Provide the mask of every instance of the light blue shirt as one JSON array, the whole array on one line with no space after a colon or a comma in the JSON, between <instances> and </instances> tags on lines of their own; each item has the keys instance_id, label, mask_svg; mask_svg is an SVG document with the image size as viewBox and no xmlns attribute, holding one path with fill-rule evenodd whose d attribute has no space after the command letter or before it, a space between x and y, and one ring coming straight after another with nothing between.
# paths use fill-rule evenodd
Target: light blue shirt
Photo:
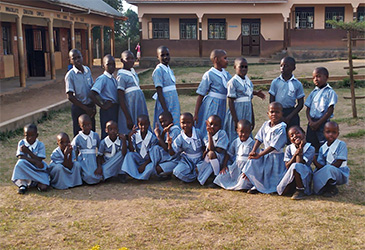
<instances>
[{"instance_id":1,"label":"light blue shirt","mask_svg":"<svg viewBox=\"0 0 365 250\"><path fill-rule=\"evenodd\" d=\"M73 68L66 73L65 78L65 85L66 93L73 92L77 100L86 105L92 103L92 101L89 97L89 94L91 89L93 85L93 81L90 70L87 66L83 66L84 70L84 74L74 66L73 67Z\"/></svg>"},{"instance_id":2,"label":"light blue shirt","mask_svg":"<svg viewBox=\"0 0 365 250\"><path fill-rule=\"evenodd\" d=\"M213 72L213 70L209 70L204 74L197 90L196 93L200 95L204 96L210 92L210 91L221 94L226 95L227 95L227 89L224 85L222 78ZM224 78L225 77L227 83L231 78L231 75L226 71L224 69L223 74Z\"/></svg>"},{"instance_id":3,"label":"light blue shirt","mask_svg":"<svg viewBox=\"0 0 365 250\"><path fill-rule=\"evenodd\" d=\"M285 108L290 108L295 107L296 104L296 100L301 98L305 96L302 84L300 81L298 81L293 75L292 78L287 81L284 80L280 74L280 76L273 80L270 87L269 93L274 96L275 96L275 101L281 103L284 109ZM294 89L292 90L289 89L289 84L290 80L293 85Z\"/></svg>"},{"instance_id":4,"label":"light blue shirt","mask_svg":"<svg viewBox=\"0 0 365 250\"><path fill-rule=\"evenodd\" d=\"M35 143L31 145L28 144L25 139L23 139L19 141L16 154L17 157L21 155L23 155L29 157L31 157L30 156L20 151L20 147L23 145L25 145L29 148L32 153L38 157L45 159L46 157L46 152L44 143L41 142L37 139Z\"/></svg>"},{"instance_id":5,"label":"light blue shirt","mask_svg":"<svg viewBox=\"0 0 365 250\"><path fill-rule=\"evenodd\" d=\"M317 87L313 90L307 98L304 105L310 109L310 117L315 119L319 119L324 116L324 115L328 110L329 107L333 105L334 107L337 102L338 97L334 90L331 88L329 84L326 85L326 86L321 89ZM317 99L316 96L317 94L321 94L320 95ZM331 118L334 117L332 113Z\"/></svg>"},{"instance_id":6,"label":"light blue shirt","mask_svg":"<svg viewBox=\"0 0 365 250\"><path fill-rule=\"evenodd\" d=\"M54 163L57 164L63 164L64 160L64 155L60 148L58 146L52 153L50 157L51 157L51 162L50 164ZM72 162L76 161L76 158L75 151L73 148L72 153Z\"/></svg>"},{"instance_id":7,"label":"light blue shirt","mask_svg":"<svg viewBox=\"0 0 365 250\"><path fill-rule=\"evenodd\" d=\"M342 160L346 161L347 159L347 155L348 153L346 143L342 141L341 140L334 154L334 162L337 160ZM325 153L323 147L324 149L325 144L320 147L317 161L322 165L327 165L327 161L326 160L329 150L328 149Z\"/></svg>"},{"instance_id":8,"label":"light blue shirt","mask_svg":"<svg viewBox=\"0 0 365 250\"><path fill-rule=\"evenodd\" d=\"M303 154L303 159L305 162L305 166L306 164L309 168L311 164L315 155L315 150L313 146L309 146L309 147ZM288 146L287 145L284 157L284 161L286 162L290 161L293 157L293 153L290 147L291 147L292 144Z\"/></svg>"},{"instance_id":9,"label":"light blue shirt","mask_svg":"<svg viewBox=\"0 0 365 250\"><path fill-rule=\"evenodd\" d=\"M118 72L117 79L117 89L125 91L126 89L130 87L139 86L139 81L138 74L133 70L129 71L122 69L121 68Z\"/></svg>"},{"instance_id":10,"label":"light blue shirt","mask_svg":"<svg viewBox=\"0 0 365 250\"><path fill-rule=\"evenodd\" d=\"M102 100L105 101L110 101L113 103L118 103L117 86L117 82L113 75L105 71L104 73L97 78L91 90L94 91L99 94Z\"/></svg>"},{"instance_id":11,"label":"light blue shirt","mask_svg":"<svg viewBox=\"0 0 365 250\"><path fill-rule=\"evenodd\" d=\"M283 122L272 127L270 126L271 122L270 120L265 122L257 133L255 139L263 143L264 143L264 148L272 147L279 151L284 147L287 141L286 132L286 124Z\"/></svg>"},{"instance_id":12,"label":"light blue shirt","mask_svg":"<svg viewBox=\"0 0 365 250\"><path fill-rule=\"evenodd\" d=\"M227 84L227 96L231 98L235 98L236 99L242 97L247 96L252 99L253 95L253 85L251 81L248 77L245 77L245 79L241 79L244 84L241 84L236 78L236 76L235 76L229 80Z\"/></svg>"},{"instance_id":13,"label":"light blue shirt","mask_svg":"<svg viewBox=\"0 0 365 250\"><path fill-rule=\"evenodd\" d=\"M193 139L193 141L190 143L185 140L184 138L185 134L181 129L181 132L173 142L172 145L172 149L173 149L175 153L179 153L184 152L187 154L194 154L203 153L203 137L199 129L193 128L194 131L195 129L195 136L194 138L194 133L192 137L189 137ZM195 144L195 151L191 144L191 143Z\"/></svg>"},{"instance_id":14,"label":"light blue shirt","mask_svg":"<svg viewBox=\"0 0 365 250\"><path fill-rule=\"evenodd\" d=\"M226 132L223 130L218 130L216 134L212 136L213 138L214 147L222 148L222 149L226 150L228 149L229 139ZM206 135L203 140L205 144L206 148L207 148L209 144L209 140L208 135Z\"/></svg>"},{"instance_id":15,"label":"light blue shirt","mask_svg":"<svg viewBox=\"0 0 365 250\"><path fill-rule=\"evenodd\" d=\"M167 86L174 85L176 81L172 70L171 70L169 66L166 66L160 63L161 64L158 64L153 72L152 77L155 87L162 87L162 88Z\"/></svg>"}]
</instances>

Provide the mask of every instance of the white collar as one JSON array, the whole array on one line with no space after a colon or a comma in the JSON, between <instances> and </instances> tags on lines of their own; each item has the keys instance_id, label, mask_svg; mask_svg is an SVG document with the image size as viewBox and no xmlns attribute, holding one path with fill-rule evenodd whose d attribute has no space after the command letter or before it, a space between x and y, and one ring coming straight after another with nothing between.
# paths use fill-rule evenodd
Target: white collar
<instances>
[{"instance_id":1,"label":"white collar","mask_svg":"<svg viewBox=\"0 0 365 250\"><path fill-rule=\"evenodd\" d=\"M63 156L64 156L64 152L61 152L63 151L59 148L61 147L57 147L56 151Z\"/></svg>"},{"instance_id":2,"label":"white collar","mask_svg":"<svg viewBox=\"0 0 365 250\"><path fill-rule=\"evenodd\" d=\"M282 76L282 73L279 77L281 80L285 82L290 81L296 80L296 79L293 74L291 77L291 78L286 81Z\"/></svg>"},{"instance_id":3,"label":"white collar","mask_svg":"<svg viewBox=\"0 0 365 250\"><path fill-rule=\"evenodd\" d=\"M158 66L162 68L164 71L168 73L168 72L170 69L169 65L167 65L167 66L161 63L159 63Z\"/></svg>"},{"instance_id":4,"label":"white collar","mask_svg":"<svg viewBox=\"0 0 365 250\"><path fill-rule=\"evenodd\" d=\"M105 70L103 74L107 76L107 77L111 79L112 78L114 78L113 75L106 71Z\"/></svg>"},{"instance_id":5,"label":"white collar","mask_svg":"<svg viewBox=\"0 0 365 250\"><path fill-rule=\"evenodd\" d=\"M294 143L293 143L289 145L291 154L294 155L297 149L297 148ZM303 154L310 148L311 144L312 143L307 142L304 147L303 150Z\"/></svg>"},{"instance_id":6,"label":"white collar","mask_svg":"<svg viewBox=\"0 0 365 250\"><path fill-rule=\"evenodd\" d=\"M108 135L106 138L105 136L105 143L108 148L114 144L118 146L120 146L120 142L121 142L119 138L117 137L115 141L113 142Z\"/></svg>"},{"instance_id":7,"label":"white collar","mask_svg":"<svg viewBox=\"0 0 365 250\"><path fill-rule=\"evenodd\" d=\"M79 131L79 135L85 140L87 140L89 138L93 138L93 133L94 133L91 129L89 135L84 134L82 131Z\"/></svg>"},{"instance_id":8,"label":"white collar","mask_svg":"<svg viewBox=\"0 0 365 250\"><path fill-rule=\"evenodd\" d=\"M142 139L141 132L141 130L137 130L136 135L135 133L136 144L138 144L142 142L145 142L146 140L147 144L148 144L151 139L152 136L152 132L148 130L148 131L144 139Z\"/></svg>"},{"instance_id":9,"label":"white collar","mask_svg":"<svg viewBox=\"0 0 365 250\"><path fill-rule=\"evenodd\" d=\"M323 147L323 154L328 150L327 156L326 159L327 163L331 164L333 163L335 159L334 154L335 156L335 151L336 151L340 143L340 141L341 140L337 139L329 146L327 141L322 147Z\"/></svg>"},{"instance_id":10,"label":"white collar","mask_svg":"<svg viewBox=\"0 0 365 250\"><path fill-rule=\"evenodd\" d=\"M297 80L296 79L293 74L292 77L287 81L282 77L282 76L281 74L279 78L283 81L285 82L288 82L288 87L290 92L294 92L295 90L293 83L293 80Z\"/></svg>"},{"instance_id":11,"label":"white collar","mask_svg":"<svg viewBox=\"0 0 365 250\"><path fill-rule=\"evenodd\" d=\"M320 91L325 89L326 88L331 88L331 87L327 82L327 85L322 88L320 88L317 86L316 85L315 90L320 90Z\"/></svg>"},{"instance_id":12,"label":"white collar","mask_svg":"<svg viewBox=\"0 0 365 250\"><path fill-rule=\"evenodd\" d=\"M241 141L239 137L237 139L238 143L237 144L238 147L242 146L240 145L247 146L254 140L250 137L245 141Z\"/></svg>"},{"instance_id":13,"label":"white collar","mask_svg":"<svg viewBox=\"0 0 365 250\"><path fill-rule=\"evenodd\" d=\"M197 136L196 131L194 126L192 129L192 135L193 136L189 137L185 134L183 130L181 130L181 134L183 138L186 142L190 143L189 141L192 139L197 139Z\"/></svg>"},{"instance_id":14,"label":"white collar","mask_svg":"<svg viewBox=\"0 0 365 250\"><path fill-rule=\"evenodd\" d=\"M32 151L37 147L38 143L38 139L36 139L34 143L32 145L30 144L29 143L25 138L24 140L24 145L30 149L30 151Z\"/></svg>"},{"instance_id":15,"label":"white collar","mask_svg":"<svg viewBox=\"0 0 365 250\"><path fill-rule=\"evenodd\" d=\"M218 140L218 138L220 130L218 130L212 137L212 138L214 142Z\"/></svg>"},{"instance_id":16,"label":"white collar","mask_svg":"<svg viewBox=\"0 0 365 250\"><path fill-rule=\"evenodd\" d=\"M235 79L243 86L247 85L248 86L248 90L247 88L246 92L248 96L252 96L252 94L253 90L249 84L250 80L246 74L244 79L243 79L239 76L236 74L233 78Z\"/></svg>"},{"instance_id":17,"label":"white collar","mask_svg":"<svg viewBox=\"0 0 365 250\"><path fill-rule=\"evenodd\" d=\"M78 72L82 73L82 71L78 69L74 66L72 67L74 68L72 68L75 73L80 73ZM83 64L82 66L84 70L84 73L88 73L89 72L87 66L86 68Z\"/></svg>"},{"instance_id":18,"label":"white collar","mask_svg":"<svg viewBox=\"0 0 365 250\"><path fill-rule=\"evenodd\" d=\"M124 74L132 77L134 82L138 87L139 85L139 79L134 69L135 68L131 68L131 70L130 71L125 69L120 69L118 72L118 77L120 77L119 74Z\"/></svg>"},{"instance_id":19,"label":"white collar","mask_svg":"<svg viewBox=\"0 0 365 250\"><path fill-rule=\"evenodd\" d=\"M227 87L227 73L224 69L223 67L222 70L223 71L220 71L213 67L211 67L210 71L217 75L221 77L222 81L223 84L226 89Z\"/></svg>"},{"instance_id":20,"label":"white collar","mask_svg":"<svg viewBox=\"0 0 365 250\"><path fill-rule=\"evenodd\" d=\"M280 128L285 124L284 122L280 122L280 123L272 127L270 126L271 122L272 121L268 121L266 127L265 126L264 130L266 134L265 139L267 140L265 141L270 141L272 132L279 128Z\"/></svg>"}]
</instances>

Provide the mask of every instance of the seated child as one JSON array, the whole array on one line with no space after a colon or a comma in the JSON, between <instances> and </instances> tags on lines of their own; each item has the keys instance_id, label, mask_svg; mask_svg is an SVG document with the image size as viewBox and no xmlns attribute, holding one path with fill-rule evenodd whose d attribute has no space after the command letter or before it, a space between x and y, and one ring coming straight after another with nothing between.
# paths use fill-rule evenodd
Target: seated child
<instances>
[{"instance_id":1,"label":"seated child","mask_svg":"<svg viewBox=\"0 0 365 250\"><path fill-rule=\"evenodd\" d=\"M173 174L178 178L184 182L192 182L196 179L197 175L196 168L197 164L202 161L202 155L205 149L203 143L203 137L199 129L197 129L193 126L194 122L193 117L191 113L183 113L180 117L181 132L173 142L172 137L167 133L168 146L169 154L172 156L176 154L180 154L181 159L173 170Z\"/></svg>"},{"instance_id":2,"label":"seated child","mask_svg":"<svg viewBox=\"0 0 365 250\"><path fill-rule=\"evenodd\" d=\"M252 131L252 127L251 123L247 120L240 120L237 124L237 129L236 129L238 136L232 143L225 157L222 165L222 169L217 177L215 178L214 183L219 186L225 189L230 190L243 190L244 179L242 177L242 170L248 159L249 154L253 148L255 142L250 136ZM227 166L230 158L234 159L233 160L233 164Z\"/></svg>"},{"instance_id":3,"label":"seated child","mask_svg":"<svg viewBox=\"0 0 365 250\"><path fill-rule=\"evenodd\" d=\"M210 176L213 172L215 176L219 174L221 166L223 162L226 151L228 148L229 140L227 135L225 131L221 129L221 118L216 115L211 115L206 122L206 126L207 134L202 141L204 141L206 150L204 151L203 156L204 161L197 164L198 175L197 179L201 185L204 185L206 181ZM216 185L211 183L210 186L213 187Z\"/></svg>"},{"instance_id":4,"label":"seated child","mask_svg":"<svg viewBox=\"0 0 365 250\"><path fill-rule=\"evenodd\" d=\"M252 82L250 80L247 76L248 67L246 59L241 57L235 59L234 63L234 67L236 74L228 81L227 86L227 92L229 108L226 113L224 124L224 129L227 133L230 143L237 139L237 134L236 130L238 121L242 119L249 121L252 124L253 128L255 124L254 117L252 102L253 95L256 95L263 99L265 98L265 94L261 91L254 91Z\"/></svg>"},{"instance_id":5,"label":"seated child","mask_svg":"<svg viewBox=\"0 0 365 250\"><path fill-rule=\"evenodd\" d=\"M294 193L290 199L297 200L303 199L307 195L311 195L311 188L312 174L313 174L311 166L315 153L315 149L311 144L306 142L305 137L305 132L300 126L294 126L289 129L288 134L289 139L292 143L286 149L284 158L285 164L287 171L277 187L277 191L279 195L290 193Z\"/></svg>"},{"instance_id":6,"label":"seated child","mask_svg":"<svg viewBox=\"0 0 365 250\"><path fill-rule=\"evenodd\" d=\"M325 142L324 134L323 133L324 125L332 116L333 118L334 107L337 102L337 95L327 82L329 75L328 70L323 67L317 67L313 72L313 81L316 86L314 90L309 95L305 102L306 110L306 114L308 121L308 125L307 129L306 140L312 144L315 148L317 155L319 150L319 149Z\"/></svg>"},{"instance_id":7,"label":"seated child","mask_svg":"<svg viewBox=\"0 0 365 250\"><path fill-rule=\"evenodd\" d=\"M147 165L151 162L150 158L149 153L150 148L158 143L156 136L150 131L150 123L148 115L140 115L138 118L138 128L134 125L128 136L129 151L126 155L124 161L122 165L122 170L128 174L132 177L139 180L147 180L150 176L153 169L150 171L145 171Z\"/></svg>"},{"instance_id":8,"label":"seated child","mask_svg":"<svg viewBox=\"0 0 365 250\"><path fill-rule=\"evenodd\" d=\"M71 144L77 151L77 160L81 166L81 174L83 181L89 184L95 184L99 183L102 179L102 169L97 163L96 154L96 150L99 146L100 142L99 135L95 132L91 130L92 126L90 116L84 114L79 117L79 123L81 130L78 135L75 136L71 143Z\"/></svg>"},{"instance_id":9,"label":"seated child","mask_svg":"<svg viewBox=\"0 0 365 250\"><path fill-rule=\"evenodd\" d=\"M71 146L69 137L66 133L62 132L57 135L57 143L58 147L52 152L51 157L51 161L49 165L50 183L53 188L60 189L66 189L81 185L82 185L81 168L80 164L76 160L75 153L72 146Z\"/></svg>"},{"instance_id":10,"label":"seated child","mask_svg":"<svg viewBox=\"0 0 365 250\"><path fill-rule=\"evenodd\" d=\"M326 197L331 197L337 194L338 192L336 185L340 185L348 183L350 169L347 165L347 148L346 143L337 139L339 134L339 127L337 123L333 122L327 122L324 127L324 135L327 141L327 142L320 147L318 158L313 161L316 167L313 176L313 189L315 194L322 194Z\"/></svg>"},{"instance_id":11,"label":"seated child","mask_svg":"<svg viewBox=\"0 0 365 250\"><path fill-rule=\"evenodd\" d=\"M269 104L268 116L270 120L265 122L260 129L255 137L256 141L254 146L249 155L249 159L242 170L245 184L243 189L251 188L247 193L254 194L259 192L264 193L271 193L276 192L276 188L280 181L284 175L286 170L284 162L284 156L283 149L287 141L286 134L286 124L282 120L282 105L276 101ZM258 148L264 142L264 150L257 153Z\"/></svg>"},{"instance_id":12,"label":"seated child","mask_svg":"<svg viewBox=\"0 0 365 250\"><path fill-rule=\"evenodd\" d=\"M126 137L123 133L118 135L118 126L116 122L111 120L106 123L106 133L109 135L103 139L100 143L98 150L98 166L102 168L104 180L122 174L121 167L125 156L127 152L127 148ZM124 175L121 180L124 182L126 177Z\"/></svg>"},{"instance_id":13,"label":"seated child","mask_svg":"<svg viewBox=\"0 0 365 250\"><path fill-rule=\"evenodd\" d=\"M135 57L131 51L125 50L121 55L121 61L124 67L118 71L118 75L117 79L118 83L118 94L120 107L119 110L118 123L119 133L128 134L133 127L133 125L137 125L137 120L138 116L144 114L148 115L145 97L142 91L139 86L139 80L138 76L133 67L135 62Z\"/></svg>"},{"instance_id":14,"label":"seated child","mask_svg":"<svg viewBox=\"0 0 365 250\"><path fill-rule=\"evenodd\" d=\"M210 55L210 59L213 63L213 67L203 75L202 80L196 92L198 96L196 103L195 110L194 121L196 122L196 126L204 135L206 132L206 120L212 115L218 115L223 122L225 118L226 109L227 89L227 82L231 79L231 75L226 71L224 70L228 65L227 55L225 51L220 49L217 49L212 51Z\"/></svg>"},{"instance_id":15,"label":"seated child","mask_svg":"<svg viewBox=\"0 0 365 250\"><path fill-rule=\"evenodd\" d=\"M18 160L14 168L11 180L12 180L15 185L19 187L18 194L25 194L29 186L37 186L38 191L46 191L49 185L49 177L47 169L48 168L47 164L42 160L46 158L46 153L44 144L37 139L38 136L37 127L35 124L29 124L23 127L24 133L24 139L19 141L17 150L16 155Z\"/></svg>"}]
</instances>

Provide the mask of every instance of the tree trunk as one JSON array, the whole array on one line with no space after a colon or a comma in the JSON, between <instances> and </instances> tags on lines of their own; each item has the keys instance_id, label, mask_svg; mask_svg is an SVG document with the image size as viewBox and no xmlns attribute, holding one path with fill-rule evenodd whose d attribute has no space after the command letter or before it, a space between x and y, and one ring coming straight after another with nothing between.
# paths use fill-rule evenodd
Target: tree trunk
<instances>
[{"instance_id":1,"label":"tree trunk","mask_svg":"<svg viewBox=\"0 0 365 250\"><path fill-rule=\"evenodd\" d=\"M353 73L353 69L352 52L352 46L351 31L348 30L347 33L347 39L348 53L349 71L350 80L351 96L351 100L352 108L353 118L357 118L356 101L355 94L355 90Z\"/></svg>"}]
</instances>

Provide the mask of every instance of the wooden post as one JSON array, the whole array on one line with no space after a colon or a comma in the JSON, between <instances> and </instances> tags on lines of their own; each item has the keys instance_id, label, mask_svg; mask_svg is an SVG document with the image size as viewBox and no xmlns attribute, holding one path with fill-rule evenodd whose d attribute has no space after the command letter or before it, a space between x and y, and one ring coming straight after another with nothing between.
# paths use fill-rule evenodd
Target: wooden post
<instances>
[{"instance_id":1,"label":"wooden post","mask_svg":"<svg viewBox=\"0 0 365 250\"><path fill-rule=\"evenodd\" d=\"M111 36L110 42L111 50L111 54L114 58L115 50L115 32L114 28L111 28L111 34L110 38Z\"/></svg>"},{"instance_id":2,"label":"wooden post","mask_svg":"<svg viewBox=\"0 0 365 250\"><path fill-rule=\"evenodd\" d=\"M101 47L101 67L102 65L102 59L104 56L104 26L100 26L100 39L101 43L100 41Z\"/></svg>"},{"instance_id":3,"label":"wooden post","mask_svg":"<svg viewBox=\"0 0 365 250\"><path fill-rule=\"evenodd\" d=\"M16 19L17 31L18 52L19 68L19 73L20 87L26 87L26 79L25 64L24 41L23 37L22 20L22 16L18 16Z\"/></svg>"},{"instance_id":4,"label":"wooden post","mask_svg":"<svg viewBox=\"0 0 365 250\"><path fill-rule=\"evenodd\" d=\"M75 33L75 23L73 22L71 22L71 28L70 26L71 30L71 45L72 49L76 48Z\"/></svg>"},{"instance_id":5,"label":"wooden post","mask_svg":"<svg viewBox=\"0 0 365 250\"><path fill-rule=\"evenodd\" d=\"M202 57L203 52L202 43L202 20L199 16L199 24L198 28L199 32L199 57Z\"/></svg>"},{"instance_id":6,"label":"wooden post","mask_svg":"<svg viewBox=\"0 0 365 250\"><path fill-rule=\"evenodd\" d=\"M349 70L350 82L351 96L351 100L352 108L353 118L357 118L356 102L355 91L354 81L353 74L353 70L352 51L352 46L351 31L347 30L347 40L348 54Z\"/></svg>"},{"instance_id":7,"label":"wooden post","mask_svg":"<svg viewBox=\"0 0 365 250\"><path fill-rule=\"evenodd\" d=\"M91 24L88 24L88 59L89 57L88 65L91 69L93 65L93 61L92 44L92 29Z\"/></svg>"},{"instance_id":8,"label":"wooden post","mask_svg":"<svg viewBox=\"0 0 365 250\"><path fill-rule=\"evenodd\" d=\"M285 20L287 20L284 16L284 34L283 45L283 49L286 50L287 48L287 21Z\"/></svg>"},{"instance_id":9,"label":"wooden post","mask_svg":"<svg viewBox=\"0 0 365 250\"><path fill-rule=\"evenodd\" d=\"M53 19L49 19L48 22L49 43L50 51L50 63L51 79L56 79L56 75L55 58L55 53L54 42L53 25Z\"/></svg>"}]
</instances>

